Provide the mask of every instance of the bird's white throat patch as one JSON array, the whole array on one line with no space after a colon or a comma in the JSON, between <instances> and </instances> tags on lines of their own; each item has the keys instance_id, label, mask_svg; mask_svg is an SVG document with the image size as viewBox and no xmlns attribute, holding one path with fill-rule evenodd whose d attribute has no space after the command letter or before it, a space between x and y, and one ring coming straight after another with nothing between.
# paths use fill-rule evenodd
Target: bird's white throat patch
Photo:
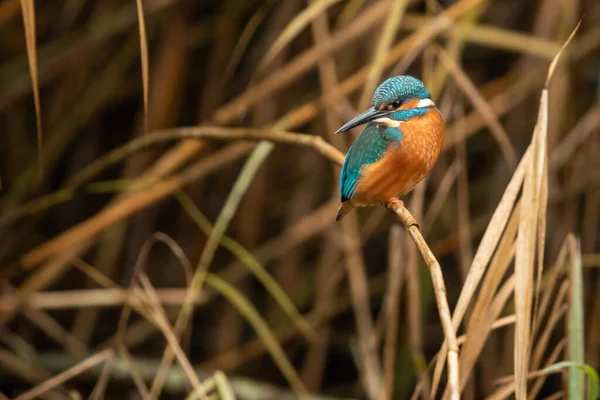
<instances>
[{"instance_id":1,"label":"bird's white throat patch","mask_svg":"<svg viewBox=\"0 0 600 400\"><path fill-rule=\"evenodd\" d=\"M384 118L375 119L374 121L378 123L380 123L386 125L390 127L394 127L396 128L400 126L400 121L396 121L391 119L387 117L382 117Z\"/></svg>"}]
</instances>

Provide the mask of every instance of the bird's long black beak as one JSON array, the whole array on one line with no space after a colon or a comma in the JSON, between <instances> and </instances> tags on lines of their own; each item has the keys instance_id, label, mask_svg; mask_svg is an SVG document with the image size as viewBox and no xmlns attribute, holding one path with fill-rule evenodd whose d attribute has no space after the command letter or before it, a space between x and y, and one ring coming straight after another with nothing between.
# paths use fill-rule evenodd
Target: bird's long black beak
<instances>
[{"instance_id":1,"label":"bird's long black beak","mask_svg":"<svg viewBox=\"0 0 600 400\"><path fill-rule=\"evenodd\" d=\"M383 117L390 112L386 110L381 111L372 107L367 110L350 121L337 130L335 133L336 134L347 131L353 128L367 123L373 120Z\"/></svg>"}]
</instances>

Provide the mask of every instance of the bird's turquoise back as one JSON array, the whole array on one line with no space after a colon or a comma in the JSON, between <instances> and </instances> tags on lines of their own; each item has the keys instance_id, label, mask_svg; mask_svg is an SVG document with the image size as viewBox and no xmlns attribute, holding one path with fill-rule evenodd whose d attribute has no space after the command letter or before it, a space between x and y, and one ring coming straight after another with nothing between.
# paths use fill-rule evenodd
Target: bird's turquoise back
<instances>
[{"instance_id":1,"label":"bird's turquoise back","mask_svg":"<svg viewBox=\"0 0 600 400\"><path fill-rule=\"evenodd\" d=\"M390 145L399 145L403 136L401 131L397 128L388 127L380 124L371 122L367 124L350 148L345 158L340 177L340 197L342 202L349 200L353 196L356 185L360 177L360 172L363 167L378 161Z\"/></svg>"}]
</instances>

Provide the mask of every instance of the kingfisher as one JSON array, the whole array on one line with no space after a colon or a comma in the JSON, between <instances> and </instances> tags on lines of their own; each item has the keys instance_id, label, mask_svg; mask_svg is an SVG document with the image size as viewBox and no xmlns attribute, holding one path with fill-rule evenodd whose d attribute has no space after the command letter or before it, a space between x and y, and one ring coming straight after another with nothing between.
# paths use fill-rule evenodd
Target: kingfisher
<instances>
[{"instance_id":1,"label":"kingfisher","mask_svg":"<svg viewBox=\"0 0 600 400\"><path fill-rule=\"evenodd\" d=\"M356 207L360 207L398 201L399 197L408 193L423 179L430 173L440 154L443 144L445 128L443 117L431 98L431 94L420 80L411 76L404 75L392 77L383 82L375 91L370 108L341 127L335 134L347 131L355 127L366 124L346 154L340 176L340 204L336 218L336 222Z\"/></svg>"}]
</instances>

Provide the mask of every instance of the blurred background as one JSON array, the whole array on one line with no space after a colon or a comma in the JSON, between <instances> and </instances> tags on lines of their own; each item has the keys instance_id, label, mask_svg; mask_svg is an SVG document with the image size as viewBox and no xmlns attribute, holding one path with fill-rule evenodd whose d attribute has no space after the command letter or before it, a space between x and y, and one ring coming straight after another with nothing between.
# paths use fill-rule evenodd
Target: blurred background
<instances>
[{"instance_id":1,"label":"blurred background","mask_svg":"<svg viewBox=\"0 0 600 400\"><path fill-rule=\"evenodd\" d=\"M562 57L549 88L548 157L548 209L537 225L546 231L540 309L548 312L533 324L530 371L578 356L597 370L600 366L600 246L598 235L600 220L600 4L595 0L377 0L227 0L61 1L1 0L0 9L0 392L7 398L151 398L185 398L199 380L213 399L285 399L308 390L317 398L405 398L424 396L432 386L432 362L444 339L427 267L404 230L382 206L360 210L336 224L339 166L310 146L237 140L276 129L319 137L344 153L360 130L333 137L334 131L367 107L374 89L389 76L408 73L423 80L443 114L447 126L444 151L430 177L404 199L443 269L451 311L455 306L483 234L531 139L549 64L583 15L580 29ZM512 397L511 382L515 344L513 297L484 302L484 290L474 296L493 318L470 362L461 359L465 399ZM567 397L567 381L558 374L529 380L530 398ZM506 264L492 292L512 274L512 238L499 244L490 267ZM170 128L207 126L217 139L186 140ZM187 289L198 294L193 308L185 307ZM106 155L132 140L138 145L128 151ZM575 305L583 323L571 330ZM158 130L171 139L150 142ZM580 347L572 347L573 335L581 335ZM375 395L382 381L387 395ZM469 307L466 321L479 311ZM443 373L439 397L447 380Z\"/></svg>"}]
</instances>

